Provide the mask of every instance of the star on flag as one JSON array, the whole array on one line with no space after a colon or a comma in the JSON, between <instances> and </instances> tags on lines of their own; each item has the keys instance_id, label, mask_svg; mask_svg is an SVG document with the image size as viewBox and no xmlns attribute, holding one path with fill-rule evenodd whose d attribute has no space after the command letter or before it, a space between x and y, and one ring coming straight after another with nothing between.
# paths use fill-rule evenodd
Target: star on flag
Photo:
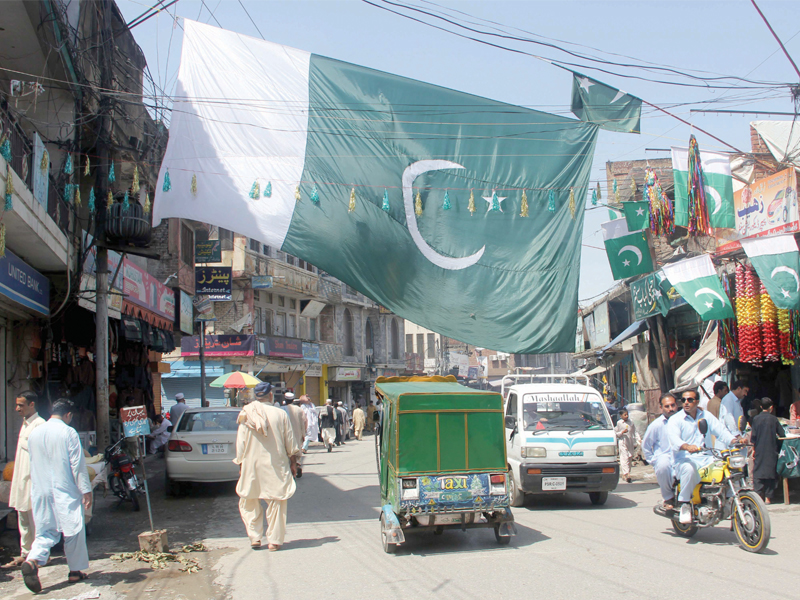
<instances>
[{"instance_id":1,"label":"star on flag","mask_svg":"<svg viewBox=\"0 0 800 600\"><path fill-rule=\"evenodd\" d=\"M782 296L783 294L784 298L789 298L791 295L792 294L788 291L782 288L780 289Z\"/></svg>"},{"instance_id":2,"label":"star on flag","mask_svg":"<svg viewBox=\"0 0 800 600\"><path fill-rule=\"evenodd\" d=\"M585 77L579 77L578 79L580 83L578 84L587 92L589 92L589 87L594 85L594 84L589 78Z\"/></svg>"},{"instance_id":3,"label":"star on flag","mask_svg":"<svg viewBox=\"0 0 800 600\"><path fill-rule=\"evenodd\" d=\"M488 207L487 212L492 211L492 205L493 197L495 196L496 192L491 196L482 198L488 203ZM503 197L497 196L498 204L500 212L504 212L502 208L502 202L508 197Z\"/></svg>"},{"instance_id":4,"label":"star on flag","mask_svg":"<svg viewBox=\"0 0 800 600\"><path fill-rule=\"evenodd\" d=\"M638 208L636 211L636 215L639 216L643 216L644 214L644 208Z\"/></svg>"}]
</instances>

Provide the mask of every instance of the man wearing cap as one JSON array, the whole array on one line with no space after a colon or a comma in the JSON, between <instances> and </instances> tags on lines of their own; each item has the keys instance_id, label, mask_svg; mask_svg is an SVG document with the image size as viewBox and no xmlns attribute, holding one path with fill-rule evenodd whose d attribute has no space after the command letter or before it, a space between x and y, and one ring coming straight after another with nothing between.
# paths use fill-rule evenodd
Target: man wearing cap
<instances>
[{"instance_id":1,"label":"man wearing cap","mask_svg":"<svg viewBox=\"0 0 800 600\"><path fill-rule=\"evenodd\" d=\"M346 410L343 406L343 401L338 401L336 409L338 414L338 426L337 428L338 440L337 444L344 444L349 430L348 416Z\"/></svg>"},{"instance_id":2,"label":"man wearing cap","mask_svg":"<svg viewBox=\"0 0 800 600\"><path fill-rule=\"evenodd\" d=\"M183 393L179 393L175 395L176 404L172 406L169 412L169 421L175 426L177 426L182 415L185 411L187 407L185 403L185 397Z\"/></svg>"},{"instance_id":3,"label":"man wearing cap","mask_svg":"<svg viewBox=\"0 0 800 600\"><path fill-rule=\"evenodd\" d=\"M320 426L323 443L325 444L328 452L332 452L332 447L336 440L337 412L333 407L332 401L329 397L320 415Z\"/></svg>"},{"instance_id":4,"label":"man wearing cap","mask_svg":"<svg viewBox=\"0 0 800 600\"><path fill-rule=\"evenodd\" d=\"M253 549L261 548L261 539L264 533L264 521L265 513L260 501L267 501L266 515L268 547L270 551L278 550L284 542L287 516L287 501L296 491L294 476L296 468L296 457L301 453L292 431L292 425L286 412L273 406L272 384L263 381L255 387L256 401L248 403L239 413L235 463L240 466L240 474L236 489L239 500L239 510Z\"/></svg>"},{"instance_id":5,"label":"man wearing cap","mask_svg":"<svg viewBox=\"0 0 800 600\"><path fill-rule=\"evenodd\" d=\"M288 414L296 444L300 449L304 439L307 426L307 419L304 410L298 405L296 397L293 392L286 392L284 396L285 402L282 408ZM295 474L296 478L302 478L302 473L301 461L302 457L302 450L298 450L296 457L296 470Z\"/></svg>"}]
</instances>

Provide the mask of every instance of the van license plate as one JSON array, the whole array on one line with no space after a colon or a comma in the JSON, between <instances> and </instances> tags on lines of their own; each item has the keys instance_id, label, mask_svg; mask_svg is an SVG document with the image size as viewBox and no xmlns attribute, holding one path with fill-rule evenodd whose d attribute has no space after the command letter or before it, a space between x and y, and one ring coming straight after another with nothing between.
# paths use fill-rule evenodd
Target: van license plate
<instances>
[{"instance_id":1,"label":"van license plate","mask_svg":"<svg viewBox=\"0 0 800 600\"><path fill-rule=\"evenodd\" d=\"M227 454L227 444L203 444L202 446L203 454Z\"/></svg>"},{"instance_id":2,"label":"van license plate","mask_svg":"<svg viewBox=\"0 0 800 600\"><path fill-rule=\"evenodd\" d=\"M559 491L566 490L567 484L567 477L542 477L542 491Z\"/></svg>"}]
</instances>

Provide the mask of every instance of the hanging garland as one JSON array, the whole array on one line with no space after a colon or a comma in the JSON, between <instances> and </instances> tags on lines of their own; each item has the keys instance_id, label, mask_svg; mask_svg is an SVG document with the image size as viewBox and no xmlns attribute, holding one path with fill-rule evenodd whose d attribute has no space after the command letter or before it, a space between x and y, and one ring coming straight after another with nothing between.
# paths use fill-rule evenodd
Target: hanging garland
<instances>
[{"instance_id":1,"label":"hanging garland","mask_svg":"<svg viewBox=\"0 0 800 600\"><path fill-rule=\"evenodd\" d=\"M777 310L764 285L763 281L759 281L760 285L760 300L761 332L763 343L763 355L765 360L773 362L780 360L779 335L777 317Z\"/></svg>"},{"instance_id":2,"label":"hanging garland","mask_svg":"<svg viewBox=\"0 0 800 600\"><path fill-rule=\"evenodd\" d=\"M794 359L798 357L794 354L791 342L791 317L789 309L778 309L777 313L778 321L778 332L781 360L784 365L794 365Z\"/></svg>"},{"instance_id":3,"label":"hanging garland","mask_svg":"<svg viewBox=\"0 0 800 600\"><path fill-rule=\"evenodd\" d=\"M521 206L520 217L524 218L529 216L529 212L527 196L525 190L523 190L521 198Z\"/></svg>"},{"instance_id":4,"label":"hanging garland","mask_svg":"<svg viewBox=\"0 0 800 600\"><path fill-rule=\"evenodd\" d=\"M13 209L13 199L12 197L14 192L13 177L13 172L10 163L7 163L6 185L5 194L5 210L9 211Z\"/></svg>"},{"instance_id":5,"label":"hanging garland","mask_svg":"<svg viewBox=\"0 0 800 600\"><path fill-rule=\"evenodd\" d=\"M9 140L6 134L3 134L2 139L0 139L0 153L6 162L11 162L12 158L11 145Z\"/></svg>"},{"instance_id":6,"label":"hanging garland","mask_svg":"<svg viewBox=\"0 0 800 600\"><path fill-rule=\"evenodd\" d=\"M0 257L4 257L6 254L6 244L5 240L6 234L6 228L4 223L0 223Z\"/></svg>"},{"instance_id":7,"label":"hanging garland","mask_svg":"<svg viewBox=\"0 0 800 600\"><path fill-rule=\"evenodd\" d=\"M650 231L657 235L666 235L674 233L674 207L672 202L666 195L661 186L657 175L652 168L647 167L645 171L645 176L643 198L649 202L650 220Z\"/></svg>"},{"instance_id":8,"label":"hanging garland","mask_svg":"<svg viewBox=\"0 0 800 600\"><path fill-rule=\"evenodd\" d=\"M711 235L711 229L708 212L704 182L703 172L698 144L694 135L691 135L690 142L688 164L689 171L687 189L688 187L688 204L689 220L688 229L690 235Z\"/></svg>"},{"instance_id":9,"label":"hanging garland","mask_svg":"<svg viewBox=\"0 0 800 600\"><path fill-rule=\"evenodd\" d=\"M760 366L763 359L761 339L760 306L760 300L759 296L760 284L752 268L747 268L740 264L736 268L736 316L738 324L739 361Z\"/></svg>"},{"instance_id":10,"label":"hanging garland","mask_svg":"<svg viewBox=\"0 0 800 600\"><path fill-rule=\"evenodd\" d=\"M717 356L730 360L738 358L738 349L737 324L736 315L734 317L718 321L718 337ZM727 296L732 299L735 312L737 299L730 289L730 277L723 277L722 282L723 288Z\"/></svg>"}]
</instances>

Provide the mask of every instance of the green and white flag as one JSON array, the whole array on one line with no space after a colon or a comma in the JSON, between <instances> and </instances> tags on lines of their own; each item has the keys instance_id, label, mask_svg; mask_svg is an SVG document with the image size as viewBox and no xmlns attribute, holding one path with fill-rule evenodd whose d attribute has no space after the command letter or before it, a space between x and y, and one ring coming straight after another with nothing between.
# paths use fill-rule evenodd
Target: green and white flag
<instances>
[{"instance_id":1,"label":"green and white flag","mask_svg":"<svg viewBox=\"0 0 800 600\"><path fill-rule=\"evenodd\" d=\"M677 291L698 313L704 321L730 318L734 316L732 305L723 288L709 255L705 254L663 266L663 271L669 281Z\"/></svg>"},{"instance_id":2,"label":"green and white flag","mask_svg":"<svg viewBox=\"0 0 800 600\"><path fill-rule=\"evenodd\" d=\"M641 112L642 100L638 98L579 73L573 71L573 79L571 111L582 120L594 123L607 130L628 133L640 133Z\"/></svg>"},{"instance_id":3,"label":"green and white flag","mask_svg":"<svg viewBox=\"0 0 800 600\"><path fill-rule=\"evenodd\" d=\"M740 240L741 245L767 290L776 307L783 309L800 309L800 253L793 234L786 234L773 237L768 237Z\"/></svg>"},{"instance_id":4,"label":"green and white flag","mask_svg":"<svg viewBox=\"0 0 800 600\"><path fill-rule=\"evenodd\" d=\"M713 228L735 228L734 195L729 155L717 152L701 151L700 155L704 178L704 185L710 224ZM684 227L688 226L688 148L673 147L671 150L674 180L674 200L675 224Z\"/></svg>"},{"instance_id":5,"label":"green and white flag","mask_svg":"<svg viewBox=\"0 0 800 600\"><path fill-rule=\"evenodd\" d=\"M643 274L653 271L653 262L645 231L629 231L626 219L616 219L602 224L604 243L614 280L618 280Z\"/></svg>"},{"instance_id":6,"label":"green and white flag","mask_svg":"<svg viewBox=\"0 0 800 600\"><path fill-rule=\"evenodd\" d=\"M650 214L648 202L639 202L627 201L621 203L629 231L636 231L649 228L649 222Z\"/></svg>"},{"instance_id":7,"label":"green and white flag","mask_svg":"<svg viewBox=\"0 0 800 600\"><path fill-rule=\"evenodd\" d=\"M210 223L306 260L404 318L447 336L476 345L514 353L572 352L575 342L583 217L569 212L570 189L577 198L586 198L598 127L590 123L531 110L327 58L184 19L183 46L167 149L163 160L154 205L154 224L170 216ZM555 211L547 210L550 193L554 196ZM529 210L521 209L524 192ZM164 192L166 174L172 183Z\"/></svg>"}]
</instances>

